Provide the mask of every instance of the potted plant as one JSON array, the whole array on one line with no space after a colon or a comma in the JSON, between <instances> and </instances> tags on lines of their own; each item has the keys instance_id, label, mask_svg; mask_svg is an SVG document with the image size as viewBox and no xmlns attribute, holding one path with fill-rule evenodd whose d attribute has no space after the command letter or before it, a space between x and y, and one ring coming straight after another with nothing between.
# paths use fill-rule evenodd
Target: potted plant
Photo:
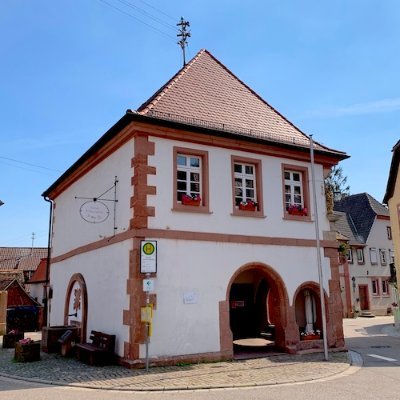
<instances>
[{"instance_id":1,"label":"potted plant","mask_svg":"<svg viewBox=\"0 0 400 400\"><path fill-rule=\"evenodd\" d=\"M255 201L251 200L247 200L249 201L243 201L239 203L239 210L250 211L256 211L258 205Z\"/></svg>"},{"instance_id":2,"label":"potted plant","mask_svg":"<svg viewBox=\"0 0 400 400\"><path fill-rule=\"evenodd\" d=\"M34 341L30 338L22 339L15 343L15 361L19 362L23 362L40 361L40 341Z\"/></svg>"},{"instance_id":3,"label":"potted plant","mask_svg":"<svg viewBox=\"0 0 400 400\"><path fill-rule=\"evenodd\" d=\"M200 195L192 195L184 194L182 197L182 204L184 205L199 206L201 203L201 199Z\"/></svg>"},{"instance_id":4,"label":"potted plant","mask_svg":"<svg viewBox=\"0 0 400 400\"><path fill-rule=\"evenodd\" d=\"M288 206L287 210L290 215L306 216L308 215L308 211L306 207L302 207L301 205L296 204L292 204Z\"/></svg>"}]
</instances>

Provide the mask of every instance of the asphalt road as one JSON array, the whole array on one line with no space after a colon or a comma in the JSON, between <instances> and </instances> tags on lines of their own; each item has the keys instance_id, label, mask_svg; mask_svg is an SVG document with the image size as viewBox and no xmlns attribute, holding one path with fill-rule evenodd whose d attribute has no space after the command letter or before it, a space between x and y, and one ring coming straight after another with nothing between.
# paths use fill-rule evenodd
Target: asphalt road
<instances>
[{"instance_id":1,"label":"asphalt road","mask_svg":"<svg viewBox=\"0 0 400 400\"><path fill-rule=\"evenodd\" d=\"M364 362L361 368L353 367L345 373L321 381L240 389L222 389L176 392L160 392L140 393L48 386L0 377L0 399L15 400L72 400L83 399L87 400L130 399L146 399L156 400L161 399L210 400L232 400L236 399L299 400L353 400L359 398L363 400L375 399L396 400L400 399L400 337L396 336L392 327L393 317L377 317L370 319L361 318L344 321L347 346L361 355Z\"/></svg>"}]
</instances>

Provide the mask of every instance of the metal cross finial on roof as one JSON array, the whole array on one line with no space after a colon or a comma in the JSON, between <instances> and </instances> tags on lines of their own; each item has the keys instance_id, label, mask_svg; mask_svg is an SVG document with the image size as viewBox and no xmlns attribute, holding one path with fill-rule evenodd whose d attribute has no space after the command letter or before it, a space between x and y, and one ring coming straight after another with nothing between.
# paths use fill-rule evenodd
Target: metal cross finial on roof
<instances>
[{"instance_id":1,"label":"metal cross finial on roof","mask_svg":"<svg viewBox=\"0 0 400 400\"><path fill-rule=\"evenodd\" d=\"M181 19L179 23L177 23L177 26L180 26L179 32L176 37L180 37L180 40L177 42L180 46L182 50L183 54L183 66L187 65L186 64L185 46L187 45L187 38L192 36L191 35L190 31L185 30L190 26L190 25L189 21L185 21L183 17L181 17Z\"/></svg>"}]
</instances>

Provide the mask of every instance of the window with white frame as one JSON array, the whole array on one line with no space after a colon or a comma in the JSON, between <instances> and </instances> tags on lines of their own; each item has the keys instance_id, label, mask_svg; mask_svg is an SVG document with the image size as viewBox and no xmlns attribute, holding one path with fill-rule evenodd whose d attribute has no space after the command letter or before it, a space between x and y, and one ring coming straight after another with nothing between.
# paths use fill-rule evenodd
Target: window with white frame
<instances>
[{"instance_id":1,"label":"window with white frame","mask_svg":"<svg viewBox=\"0 0 400 400\"><path fill-rule=\"evenodd\" d=\"M389 261L390 263L394 263L394 253L393 251L389 249Z\"/></svg>"},{"instance_id":2,"label":"window with white frame","mask_svg":"<svg viewBox=\"0 0 400 400\"><path fill-rule=\"evenodd\" d=\"M188 195L193 197L197 196L201 196L202 191L201 180L202 167L201 164L201 157L193 155L181 154L177 154L177 199L178 201L182 201L182 195Z\"/></svg>"},{"instance_id":3,"label":"window with white frame","mask_svg":"<svg viewBox=\"0 0 400 400\"><path fill-rule=\"evenodd\" d=\"M234 166L235 204L238 207L241 202L246 203L250 201L257 203L256 173L256 169L255 165L251 164L238 162L234 162Z\"/></svg>"},{"instance_id":4,"label":"window with white frame","mask_svg":"<svg viewBox=\"0 0 400 400\"><path fill-rule=\"evenodd\" d=\"M380 249L379 251L380 257L380 261L382 266L386 266L387 264L387 259L386 250L384 249Z\"/></svg>"},{"instance_id":5,"label":"window with white frame","mask_svg":"<svg viewBox=\"0 0 400 400\"><path fill-rule=\"evenodd\" d=\"M374 265L378 264L377 249L375 248L371 248L369 249L370 255L370 261L372 265Z\"/></svg>"},{"instance_id":6,"label":"window with white frame","mask_svg":"<svg viewBox=\"0 0 400 400\"><path fill-rule=\"evenodd\" d=\"M388 240L392 240L392 231L390 226L387 226L387 236Z\"/></svg>"},{"instance_id":7,"label":"window with white frame","mask_svg":"<svg viewBox=\"0 0 400 400\"><path fill-rule=\"evenodd\" d=\"M377 279L372 279L371 283L372 287L372 295L377 296L379 295L379 280Z\"/></svg>"},{"instance_id":8,"label":"window with white frame","mask_svg":"<svg viewBox=\"0 0 400 400\"><path fill-rule=\"evenodd\" d=\"M347 251L347 259L348 263L352 264L353 262L353 252L351 247L349 247Z\"/></svg>"},{"instance_id":9,"label":"window with white frame","mask_svg":"<svg viewBox=\"0 0 400 400\"><path fill-rule=\"evenodd\" d=\"M295 206L303 208L304 206L303 186L302 181L303 181L302 176L302 172L298 171L289 170L285 170L284 173L285 202L286 211L288 211L290 206Z\"/></svg>"},{"instance_id":10,"label":"window with white frame","mask_svg":"<svg viewBox=\"0 0 400 400\"><path fill-rule=\"evenodd\" d=\"M364 264L364 253L362 248L358 248L356 251L357 255L357 260L358 264Z\"/></svg>"},{"instance_id":11,"label":"window with white frame","mask_svg":"<svg viewBox=\"0 0 400 400\"><path fill-rule=\"evenodd\" d=\"M389 295L389 283L387 279L382 279L381 284L382 282L382 295Z\"/></svg>"}]
</instances>

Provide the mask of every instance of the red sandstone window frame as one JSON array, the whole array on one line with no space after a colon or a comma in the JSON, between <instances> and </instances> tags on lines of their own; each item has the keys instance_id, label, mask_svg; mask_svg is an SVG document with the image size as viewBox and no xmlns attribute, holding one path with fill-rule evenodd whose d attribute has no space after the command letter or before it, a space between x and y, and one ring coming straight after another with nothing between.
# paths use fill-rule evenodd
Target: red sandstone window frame
<instances>
[{"instance_id":1,"label":"red sandstone window frame","mask_svg":"<svg viewBox=\"0 0 400 400\"><path fill-rule=\"evenodd\" d=\"M175 211L202 213L210 213L209 206L209 161L208 152L202 150L190 148L173 146L173 205L172 210ZM196 206L192 205L185 205L178 201L177 192L178 192L177 175L178 168L177 157L181 154L187 156L199 157L201 160L200 176L201 186L200 198L201 197L200 205Z\"/></svg>"},{"instance_id":2,"label":"red sandstone window frame","mask_svg":"<svg viewBox=\"0 0 400 400\"><path fill-rule=\"evenodd\" d=\"M231 171L232 193L232 203L233 209L231 215L235 216L254 217L264 217L263 198L262 173L262 163L260 159L249 158L235 155L231 155ZM236 206L235 195L235 164L243 164L250 165L254 167L255 195L256 200L257 204L257 209L253 211L244 210L240 210L238 206Z\"/></svg>"},{"instance_id":3,"label":"red sandstone window frame","mask_svg":"<svg viewBox=\"0 0 400 400\"><path fill-rule=\"evenodd\" d=\"M282 199L283 215L283 219L289 220L306 221L311 221L310 197L308 172L308 168L296 165L286 164L282 164L281 168L282 170ZM298 172L301 174L301 180L303 203L303 207L308 209L307 215L294 215L290 214L286 209L285 192L285 171Z\"/></svg>"}]
</instances>

